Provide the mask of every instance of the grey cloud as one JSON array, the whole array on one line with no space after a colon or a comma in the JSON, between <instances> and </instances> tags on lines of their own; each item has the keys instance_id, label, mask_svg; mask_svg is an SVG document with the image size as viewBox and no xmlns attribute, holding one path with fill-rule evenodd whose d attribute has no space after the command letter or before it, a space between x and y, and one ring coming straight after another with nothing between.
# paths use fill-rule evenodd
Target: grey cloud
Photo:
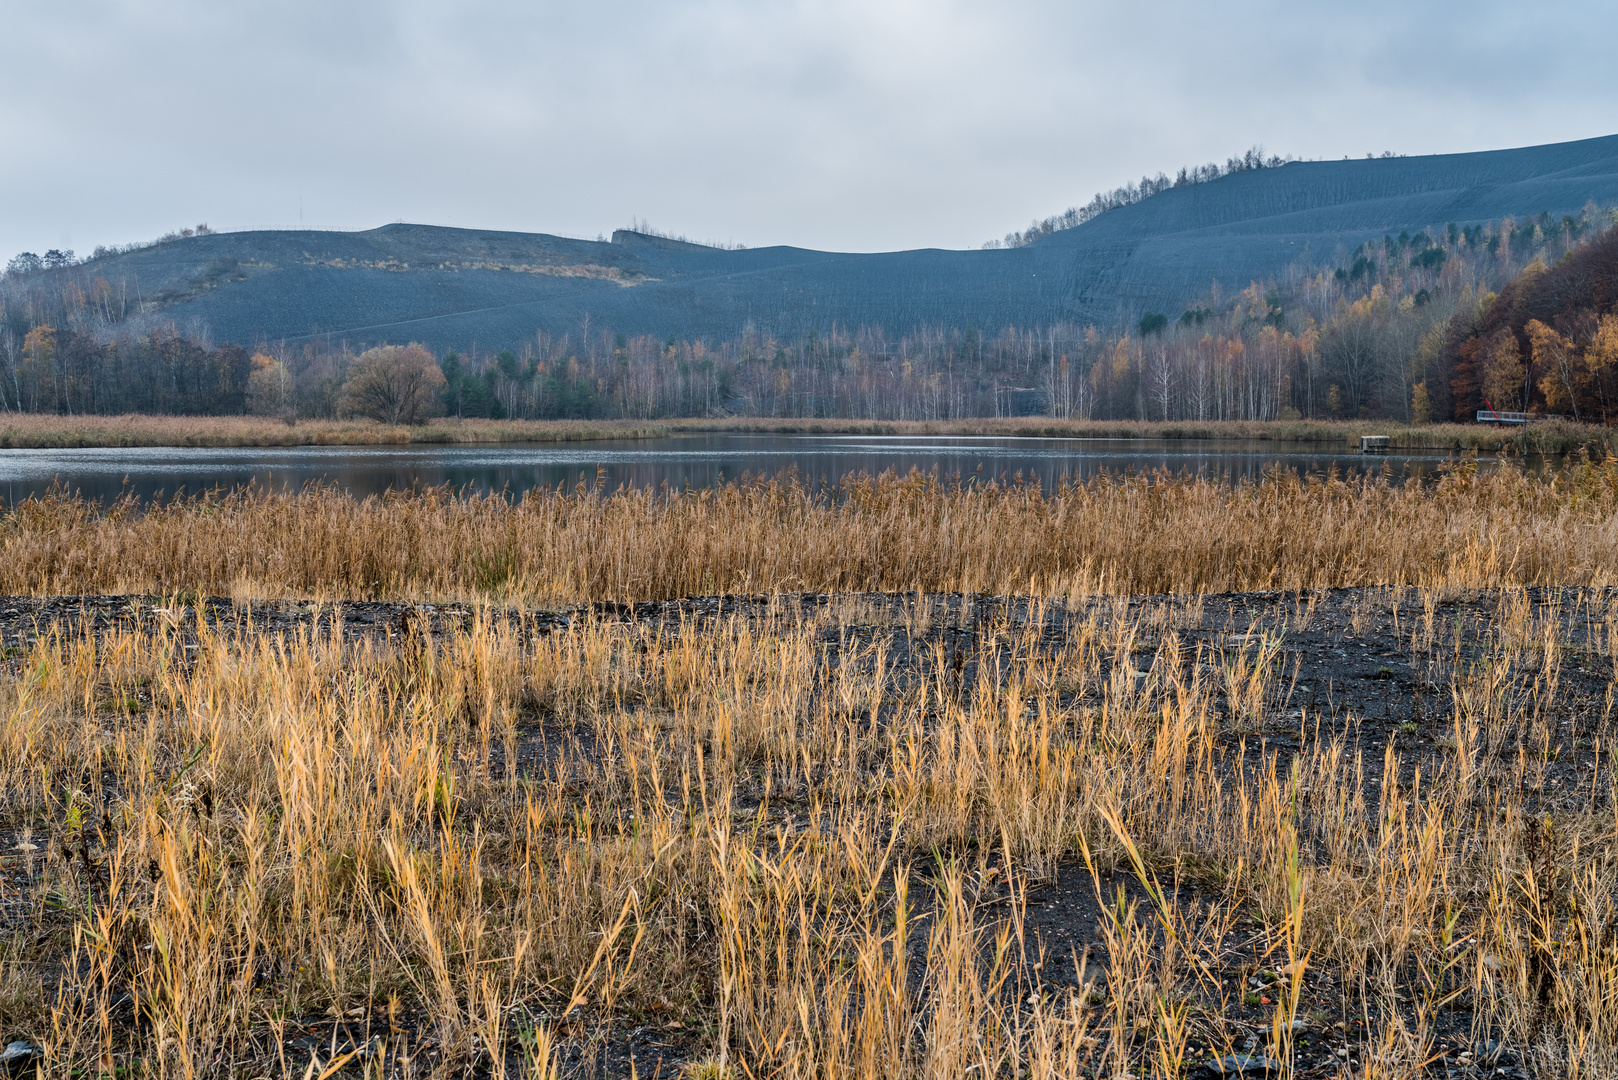
<instances>
[{"instance_id":1,"label":"grey cloud","mask_svg":"<svg viewBox=\"0 0 1618 1080\"><path fill-rule=\"evenodd\" d=\"M857 250L972 245L1142 174L1225 156L1260 141L1272 151L1334 157L1390 149L1420 153L1492 148L1612 133L1617 76L1606 55L1618 14L1602 4L1279 3L927 2L923 0L623 0L617 3L384 2L113 0L76 4L10 0L0 41L0 123L9 167L0 172L0 259L15 250L136 240L203 219L224 227L297 226L300 195L306 224L361 228L399 219L595 236L638 216L694 236Z\"/></svg>"}]
</instances>

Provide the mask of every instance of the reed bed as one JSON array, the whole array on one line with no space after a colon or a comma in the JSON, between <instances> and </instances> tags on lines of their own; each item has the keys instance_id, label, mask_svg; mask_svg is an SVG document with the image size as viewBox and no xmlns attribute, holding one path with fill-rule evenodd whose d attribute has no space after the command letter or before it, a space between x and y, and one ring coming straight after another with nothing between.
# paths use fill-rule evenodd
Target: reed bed
<instances>
[{"instance_id":1,"label":"reed bed","mask_svg":"<svg viewBox=\"0 0 1618 1080\"><path fill-rule=\"evenodd\" d=\"M609 490L591 486L531 493L518 501L433 490L357 500L334 489L206 495L144 507L130 500L105 508L67 496L24 502L0 514L0 592L13 594L122 592L411 599L490 599L525 604L603 600L630 601L721 593L921 590L1079 596L1100 593L1187 593L1384 585L1480 587L1550 584L1598 586L1611 581L1618 562L1618 461L1577 463L1544 480L1510 467L1482 471L1464 462L1431 484L1300 476L1281 470L1255 483L1169 475L1100 478L1047 490L1028 484L958 484L919 474L849 479L835 492L813 491L791 480L734 483L709 491Z\"/></svg>"},{"instance_id":2,"label":"reed bed","mask_svg":"<svg viewBox=\"0 0 1618 1080\"><path fill-rule=\"evenodd\" d=\"M1033 416L929 421L866 421L850 419L727 418L722 420L665 420L671 430L807 434L921 435L1102 439L1210 442L1231 441L1266 441L1317 444L1357 449L1361 435L1387 435L1394 448L1519 453L1567 454L1581 451L1604 452L1617 448L1612 427L1564 420L1537 421L1527 427L1454 423L1409 424L1386 420L1165 421L1081 420Z\"/></svg>"},{"instance_id":3,"label":"reed bed","mask_svg":"<svg viewBox=\"0 0 1618 1080\"><path fill-rule=\"evenodd\" d=\"M1157 475L1063 485L950 484L922 475L854 479L829 494L784 481L684 492L550 491L512 501L428 491L358 501L329 488L98 507L66 496L26 502L0 516L0 594L145 592L170 597L134 627L41 627L0 666L0 1037L34 1043L37 1075L220 1077L679 1075L697 1078L1181 1077L1215 1059L1264 1058L1282 1075L1402 1078L1434 1074L1604 1078L1618 1073L1618 785L1609 766L1618 657L1618 464L1582 460L1548 478L1461 464L1430 484L1274 474L1254 484ZM1369 715L1299 696L1287 642L1324 619L1318 588L1362 586L1327 644L1402 666L1420 706L1384 743L1360 736ZM434 636L418 621L358 641L334 631L222 632L196 620L195 598L213 596L468 600L478 612L464 629ZM491 608L749 593L747 613L663 621L578 609L566 625ZM1039 890L1080 880L1098 953L1063 959L1032 926ZM1208 592L1270 590L1215 622L1203 616Z\"/></svg>"},{"instance_id":4,"label":"reed bed","mask_svg":"<svg viewBox=\"0 0 1618 1080\"><path fill-rule=\"evenodd\" d=\"M440 419L419 425L390 425L368 420L308 419L289 424L276 418L237 416L158 416L134 414L104 417L12 413L0 415L0 449L120 447L275 447L345 445L462 444L517 442L570 442L606 439L658 437L669 433L668 427L657 423Z\"/></svg>"},{"instance_id":5,"label":"reed bed","mask_svg":"<svg viewBox=\"0 0 1618 1080\"><path fill-rule=\"evenodd\" d=\"M1618 608L1608 593L1497 594L1484 627L1445 618L1448 590L1368 594L1360 620L1405 611L1399 637L1414 668L1445 685L1441 750L1355 748L1352 717L1295 714L1273 642L1313 613L1301 595L1191 648L1184 607L1033 601L1021 619L913 597L885 610L762 599L753 615L664 626L584 619L552 635L489 616L445 640L414 634L356 644L333 635L227 636L175 623L82 637L46 632L0 681L0 810L19 843L3 857L27 884L0 908L11 929L0 946L0 1025L37 1041L41 1076L593 1076L616 1031L682 1033L691 1077L1178 1077L1214 1056L1257 1054L1291 1075L1418 1077L1473 1057L1439 1059L1436 1034L1461 1010L1469 1045L1504 1042L1529 1076L1609 1077L1618 1066L1618 902L1612 773L1597 771L1551 800L1546 765L1578 743L1610 744L1611 713L1568 697L1555 673L1569 655L1609 664L1618 644ZM1093 882L1106 963L1055 980L1026 921L1029 892L1067 864ZM970 667L950 664L940 629L969 625L979 643ZM1262 732L1293 732L1295 749L1266 748ZM289 1037L313 1027L331 1032L302 1045ZM1053 605L1072 616L1048 633Z\"/></svg>"},{"instance_id":6,"label":"reed bed","mask_svg":"<svg viewBox=\"0 0 1618 1080\"><path fill-rule=\"evenodd\" d=\"M500 420L441 418L419 425L388 425L366 420L303 419L290 425L276 418L233 416L209 417L129 415L115 417L0 414L0 449L118 447L276 447L299 446L581 442L609 439L659 438L684 433L1021 437L1215 442L1226 441L1275 441L1357 448L1360 435L1387 435L1394 448L1563 455L1583 451L1604 453L1618 448L1612 427L1561 420L1535 422L1526 428L1452 423L1417 425L1386 421L1093 421L1038 417L903 421L815 418L724 417L645 420Z\"/></svg>"}]
</instances>

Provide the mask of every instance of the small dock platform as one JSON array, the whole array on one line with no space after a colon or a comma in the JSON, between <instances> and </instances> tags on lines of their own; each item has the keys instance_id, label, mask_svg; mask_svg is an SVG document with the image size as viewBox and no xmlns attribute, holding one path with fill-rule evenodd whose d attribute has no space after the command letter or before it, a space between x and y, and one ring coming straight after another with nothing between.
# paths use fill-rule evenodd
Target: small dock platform
<instances>
[{"instance_id":1,"label":"small dock platform","mask_svg":"<svg viewBox=\"0 0 1618 1080\"><path fill-rule=\"evenodd\" d=\"M1572 418L1562 414L1547 414L1505 411L1491 409L1477 410L1476 418L1478 423L1494 423L1512 425L1523 425L1544 420L1567 420Z\"/></svg>"},{"instance_id":2,"label":"small dock platform","mask_svg":"<svg viewBox=\"0 0 1618 1080\"><path fill-rule=\"evenodd\" d=\"M1389 452L1391 443L1391 436L1381 435L1361 435L1360 440L1360 453L1365 454L1385 454Z\"/></svg>"}]
</instances>

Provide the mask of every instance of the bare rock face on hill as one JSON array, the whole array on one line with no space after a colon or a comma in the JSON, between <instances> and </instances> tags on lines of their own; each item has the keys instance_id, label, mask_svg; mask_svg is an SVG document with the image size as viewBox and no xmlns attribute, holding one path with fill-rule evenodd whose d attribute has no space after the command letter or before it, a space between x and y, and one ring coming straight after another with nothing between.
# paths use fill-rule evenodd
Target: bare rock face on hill
<instances>
[{"instance_id":1,"label":"bare rock face on hill","mask_svg":"<svg viewBox=\"0 0 1618 1080\"><path fill-rule=\"evenodd\" d=\"M201 235L46 273L104 279L146 305L132 329L167 321L207 329L214 342L300 341L327 336L371 343L418 341L437 348L515 346L538 331L575 332L583 325L629 334L733 337L749 325L763 335L789 336L832 327L881 327L895 335L926 327L989 327L1132 322L1144 311L1176 312L1217 283L1231 291L1299 264L1330 265L1353 246L1388 233L1497 220L1507 215L1578 214L1587 204L1618 204L1618 135L1539 147L1456 155L1286 164L1168 190L1015 249L840 254L785 247L727 251L620 230L610 242L399 224L359 233L273 231Z\"/></svg>"}]
</instances>

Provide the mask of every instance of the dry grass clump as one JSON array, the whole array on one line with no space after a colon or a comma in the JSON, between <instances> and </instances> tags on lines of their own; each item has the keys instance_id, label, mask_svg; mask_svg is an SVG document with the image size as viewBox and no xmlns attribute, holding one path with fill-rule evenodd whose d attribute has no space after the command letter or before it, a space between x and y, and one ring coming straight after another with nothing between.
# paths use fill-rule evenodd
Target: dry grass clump
<instances>
[{"instance_id":1,"label":"dry grass clump","mask_svg":"<svg viewBox=\"0 0 1618 1080\"><path fill-rule=\"evenodd\" d=\"M337 637L239 638L172 627L37 641L0 682L0 792L27 888L0 909L11 928L0 956L0 1023L42 1043L48 1075L293 1076L556 1075L561 1045L598 1059L626 1029L678 1031L706 1057L693 1076L888 1077L1182 1075L1187 1064L1250 1047L1299 1072L1324 1067L1297 1027L1355 1023L1344 1068L1366 1077L1424 1076L1445 1018L1462 1008L1477 1039L1506 1039L1540 1076L1607 1076L1618 1057L1618 880L1610 770L1549 801L1545 767L1576 738L1608 744L1611 713L1575 714L1555 672L1572 652L1611 660L1618 613L1604 592L1539 603L1508 593L1485 633L1443 619L1444 592L1416 597L1437 627L1408 622L1410 662L1447 687L1448 751L1414 771L1401 748L1364 757L1337 718L1288 712L1289 685L1272 645L1304 602L1192 646L1173 617L1101 600L1052 625L1038 601L1023 619L974 615L972 662L954 662L949 611L915 599L877 635L868 613L776 597L757 615L666 626L585 620L549 635L491 617L444 641L414 635L345 646ZM1076 859L1089 867L1102 911L1105 969L1053 982L1026 922L1028 891ZM290 1033L322 1024L331 1040L289 1051ZM1268 996L1254 1023L1248 987L1257 972ZM1261 733L1291 733L1295 750L1266 748Z\"/></svg>"},{"instance_id":2,"label":"dry grass clump","mask_svg":"<svg viewBox=\"0 0 1618 1080\"><path fill-rule=\"evenodd\" d=\"M1356 585L1489 586L1605 583L1618 563L1618 460L1576 464L1545 481L1510 468L1484 471L1461 465L1430 485L1366 478L1305 478L1280 470L1259 483L1184 476L1102 477L1042 491L1037 485L949 483L919 474L850 479L831 494L788 481L734 483L715 490L670 491L577 489L532 492L514 503L500 497L460 498L441 490L356 500L334 489L206 495L145 508L130 500L106 509L65 496L27 502L0 514L0 593L197 592L215 594L417 598L498 598L526 604L603 599L627 601L724 592L902 590L1088 595L1099 592L1186 593Z\"/></svg>"}]
</instances>

